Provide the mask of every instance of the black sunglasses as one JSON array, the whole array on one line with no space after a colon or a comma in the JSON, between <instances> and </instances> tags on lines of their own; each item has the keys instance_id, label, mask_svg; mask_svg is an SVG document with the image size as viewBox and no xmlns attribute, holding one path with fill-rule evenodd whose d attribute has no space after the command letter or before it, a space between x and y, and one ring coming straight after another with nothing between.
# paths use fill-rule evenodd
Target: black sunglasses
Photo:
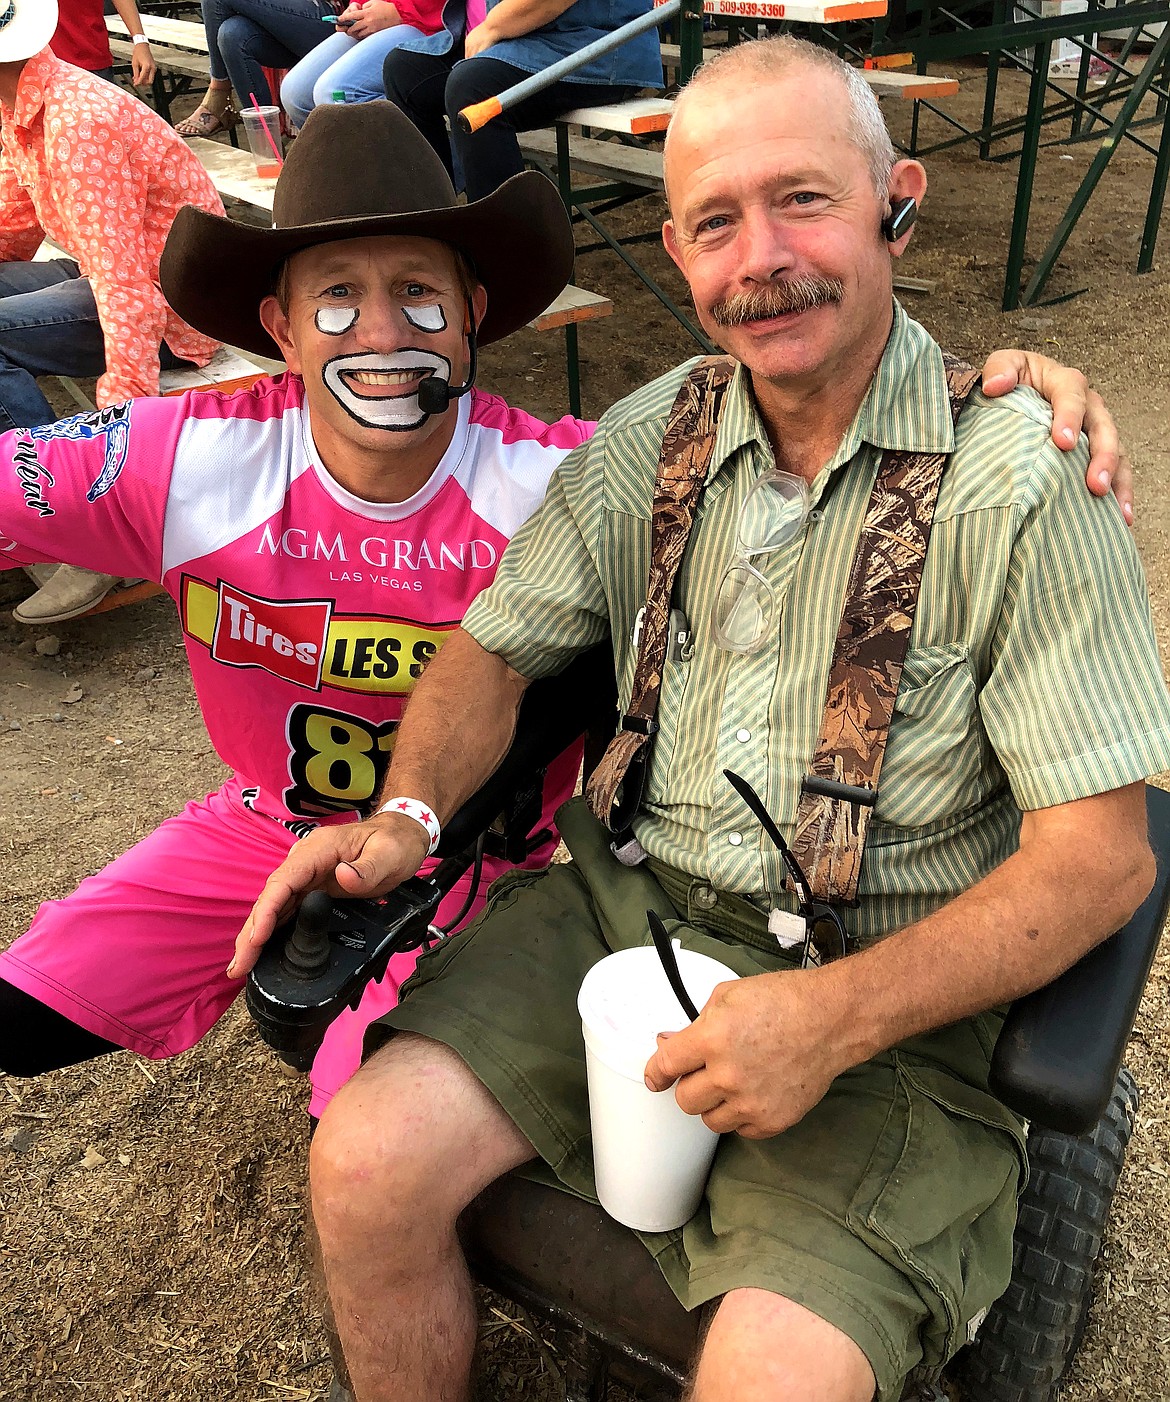
<instances>
[{"instance_id":1,"label":"black sunglasses","mask_svg":"<svg viewBox=\"0 0 1170 1402\"><path fill-rule=\"evenodd\" d=\"M798 897L798 913L805 919L806 929L804 949L804 962L808 962L810 945L815 945L818 955L824 958L843 957L847 952L847 933L839 913L832 905L815 899L805 875L777 825L768 813L760 797L743 777L725 768L723 774L746 804L780 852Z\"/></svg>"}]
</instances>

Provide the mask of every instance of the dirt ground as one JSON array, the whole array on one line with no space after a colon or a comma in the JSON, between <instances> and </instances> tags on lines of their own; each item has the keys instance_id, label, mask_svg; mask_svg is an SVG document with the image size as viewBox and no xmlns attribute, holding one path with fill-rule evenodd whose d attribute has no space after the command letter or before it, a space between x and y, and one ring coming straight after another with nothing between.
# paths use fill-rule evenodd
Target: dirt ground
<instances>
[{"instance_id":1,"label":"dirt ground","mask_svg":"<svg viewBox=\"0 0 1170 1402\"><path fill-rule=\"evenodd\" d=\"M0 1398L28 1401L303 1402L322 1396L329 1374L305 1264L301 1187L306 1143L305 1084L281 1072L237 1005L200 1047L168 1064L122 1055L29 1082L0 1080ZM172 608L164 599L51 629L59 648L12 621L6 609L26 591L22 575L0 578L0 904L0 943L23 931L39 901L60 896L225 774L201 729ZM1136 538L1146 563L1161 647L1170 649L1170 447L1170 230L1164 221L1160 267L1142 279L1133 272L1153 161L1139 151L1118 156L1056 271L1049 293L1085 292L1058 305L1003 316L998 308L1016 167L980 163L962 147L929 160L931 193L901 273L934 282L932 294L907 296L906 305L948 348L976 360L998 345L1032 346L1084 367L1113 407L1139 468ZM1064 1395L1071 1402L1161 1402L1170 1388L1170 1293L1166 1233L1170 1212L1170 965L1164 956L1153 975L1127 1059L1143 1091L1143 1106L1114 1213L1089 1331ZM685 337L608 252L582 256L575 281L614 297L617 315L582 329L586 410L593 413L693 351ZM524 333L484 355L481 381L529 408L556 416L567 407L559 336ZM488 1364L479 1391L483 1399L550 1398L549 1364L516 1317L485 1301ZM1046 239L1093 151L1082 146L1046 151L1041 162L1031 247ZM975 111L981 94L981 73L970 67L951 110ZM650 199L624 215L625 228L653 228L661 213ZM665 259L647 245L647 262L682 297ZM1022 102L1021 86L1008 80L1002 110ZM896 133L904 133L907 113L892 112ZM927 116L924 130L943 135L942 124Z\"/></svg>"}]
</instances>

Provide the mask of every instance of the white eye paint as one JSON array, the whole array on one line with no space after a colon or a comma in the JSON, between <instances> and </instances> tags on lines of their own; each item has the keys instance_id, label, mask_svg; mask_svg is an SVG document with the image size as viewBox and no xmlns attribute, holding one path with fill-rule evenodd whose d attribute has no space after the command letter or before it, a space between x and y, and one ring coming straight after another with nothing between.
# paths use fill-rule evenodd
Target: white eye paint
<instances>
[{"instance_id":1,"label":"white eye paint","mask_svg":"<svg viewBox=\"0 0 1170 1402\"><path fill-rule=\"evenodd\" d=\"M442 306L438 304L422 306L403 306L403 315L411 326L428 333L436 333L446 328L447 323Z\"/></svg>"},{"instance_id":2,"label":"white eye paint","mask_svg":"<svg viewBox=\"0 0 1170 1402\"><path fill-rule=\"evenodd\" d=\"M420 376L429 373L449 384L452 366L444 356L417 350L407 350L388 355L368 353L334 357L324 365L323 378L325 386L351 417L364 426L391 431L407 431L418 427L428 417L419 406L417 391ZM402 392L408 386L410 393Z\"/></svg>"},{"instance_id":3,"label":"white eye paint","mask_svg":"<svg viewBox=\"0 0 1170 1402\"><path fill-rule=\"evenodd\" d=\"M315 322L318 330L324 334L338 336L343 334L353 327L359 316L359 309L355 307L323 306L315 313Z\"/></svg>"}]
</instances>

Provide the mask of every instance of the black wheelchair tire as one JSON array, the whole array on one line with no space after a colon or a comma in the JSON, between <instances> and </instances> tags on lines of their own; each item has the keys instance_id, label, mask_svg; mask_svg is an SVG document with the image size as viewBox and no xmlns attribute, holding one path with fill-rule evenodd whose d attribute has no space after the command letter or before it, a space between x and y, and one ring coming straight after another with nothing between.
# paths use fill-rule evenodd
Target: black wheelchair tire
<instances>
[{"instance_id":1,"label":"black wheelchair tire","mask_svg":"<svg viewBox=\"0 0 1170 1402\"><path fill-rule=\"evenodd\" d=\"M1105 1114L1089 1134L1077 1137L1033 1125L1027 1138L1031 1177L1021 1198L1014 1243L1012 1280L1006 1292L992 1307L973 1341L957 1358L953 1373L965 1402L1051 1402L1084 1336L1092 1297L1093 1278L1109 1210L1136 1119L1140 1093L1131 1075L1123 1066Z\"/></svg>"}]
</instances>

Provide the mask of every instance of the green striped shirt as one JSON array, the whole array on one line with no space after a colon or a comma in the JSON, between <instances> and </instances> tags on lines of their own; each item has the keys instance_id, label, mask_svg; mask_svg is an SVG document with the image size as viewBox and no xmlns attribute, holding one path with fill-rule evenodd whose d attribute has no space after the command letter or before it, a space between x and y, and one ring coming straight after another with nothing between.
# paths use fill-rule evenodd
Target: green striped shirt
<instances>
[{"instance_id":1,"label":"green striped shirt","mask_svg":"<svg viewBox=\"0 0 1170 1402\"><path fill-rule=\"evenodd\" d=\"M780 856L722 776L724 767L746 776L790 837L803 781L820 731L828 676L851 563L882 449L949 452L862 871L860 909L846 913L851 932L865 939L902 927L970 887L1016 849L1020 814L1117 788L1170 766L1170 704L1153 635L1143 570L1115 500L1091 497L1084 484L1086 451L1062 454L1049 442L1049 407L1028 390L990 401L976 391L953 432L941 352L925 331L898 308L889 342L873 383L836 454L811 483L811 521L790 545L752 560L776 588L782 612L775 642L751 656L728 654L712 638L711 612L720 578L734 556L738 515L746 492L774 459L742 367L727 394L708 479L675 594L693 629L693 657L666 665L653 755L636 832L649 855L685 873L770 905L785 882ZM635 662L632 633L647 590L653 488L666 417L687 367L681 367L619 402L555 473L544 505L511 541L494 584L471 605L463 627L529 679L559 671L571 656L613 632L622 702L628 701Z\"/></svg>"}]
</instances>

